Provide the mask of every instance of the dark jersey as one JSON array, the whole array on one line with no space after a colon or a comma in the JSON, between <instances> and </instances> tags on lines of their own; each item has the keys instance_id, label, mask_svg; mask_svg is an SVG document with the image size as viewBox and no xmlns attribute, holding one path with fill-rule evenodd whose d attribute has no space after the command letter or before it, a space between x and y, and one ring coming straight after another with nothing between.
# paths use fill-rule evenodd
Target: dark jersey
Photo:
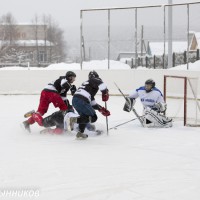
<instances>
[{"instance_id":1,"label":"dark jersey","mask_svg":"<svg viewBox=\"0 0 200 200\"><path fill-rule=\"evenodd\" d=\"M45 90L59 93L63 100L66 100L66 96L68 91L72 88L72 86L68 81L65 76L62 76L60 77L56 80L51 83L50 83L43 89Z\"/></svg>"},{"instance_id":2,"label":"dark jersey","mask_svg":"<svg viewBox=\"0 0 200 200\"><path fill-rule=\"evenodd\" d=\"M75 93L75 97L76 95L80 95L86 98L91 102L95 100L94 97L98 91L99 89L102 92L107 92L107 88L106 86L100 78L92 78L87 81L83 82L82 84Z\"/></svg>"}]
</instances>

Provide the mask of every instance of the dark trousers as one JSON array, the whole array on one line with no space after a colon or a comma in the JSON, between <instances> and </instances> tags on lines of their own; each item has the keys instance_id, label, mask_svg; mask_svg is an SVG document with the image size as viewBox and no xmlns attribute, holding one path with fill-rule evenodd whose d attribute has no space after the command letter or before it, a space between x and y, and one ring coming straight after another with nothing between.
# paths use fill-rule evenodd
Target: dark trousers
<instances>
[{"instance_id":1,"label":"dark trousers","mask_svg":"<svg viewBox=\"0 0 200 200\"><path fill-rule=\"evenodd\" d=\"M79 125L79 131L83 133L85 129L87 123L91 122L95 122L97 120L97 116L95 111L89 102L88 102L84 99L78 96L74 96L72 100L72 104L73 106L76 110L80 116L80 117L77 122Z\"/></svg>"}]
</instances>

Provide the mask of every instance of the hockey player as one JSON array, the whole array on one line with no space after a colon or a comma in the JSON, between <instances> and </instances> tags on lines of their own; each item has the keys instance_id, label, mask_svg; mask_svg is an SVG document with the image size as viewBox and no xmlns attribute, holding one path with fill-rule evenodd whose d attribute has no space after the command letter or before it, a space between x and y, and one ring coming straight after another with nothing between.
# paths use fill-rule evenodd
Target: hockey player
<instances>
[{"instance_id":1,"label":"hockey player","mask_svg":"<svg viewBox=\"0 0 200 200\"><path fill-rule=\"evenodd\" d=\"M143 86L139 88L127 97L126 96L126 101L124 107L124 111L130 112L132 109L136 101L135 99L139 97L144 108L144 115L142 119L142 120L144 127L171 127L172 125L172 119L168 118L164 115L163 114L166 110L167 106L165 102L164 101L163 96L160 90L155 87L155 81L151 79L147 79L145 83L145 86Z\"/></svg>"},{"instance_id":2,"label":"hockey player","mask_svg":"<svg viewBox=\"0 0 200 200\"><path fill-rule=\"evenodd\" d=\"M105 108L96 103L95 98L94 98L99 89L102 93L102 101L106 102L109 98L109 95L108 90L105 84L100 78L96 71L91 71L88 76L88 80L83 83L82 84L75 93L72 100L72 104L73 106L79 114L80 116L77 120L79 130L77 134L76 135L77 138L87 138L88 136L89 135L83 133L88 123L92 123L96 121L97 120L97 116L95 110L98 110L101 114L105 116L109 116L110 112Z\"/></svg>"},{"instance_id":3,"label":"hockey player","mask_svg":"<svg viewBox=\"0 0 200 200\"><path fill-rule=\"evenodd\" d=\"M73 109L70 109L66 111L59 110L61 111L57 111L50 115L44 118L42 118L42 115L39 119L33 112L32 115L33 119L41 126L47 128L40 132L44 133L61 134L65 132L65 127L64 120L66 115L68 115L77 118L79 115L75 113ZM55 128L51 128L54 127L55 125ZM70 123L69 126L71 125Z\"/></svg>"},{"instance_id":4,"label":"hockey player","mask_svg":"<svg viewBox=\"0 0 200 200\"><path fill-rule=\"evenodd\" d=\"M40 102L38 107L37 112L30 113L30 115L34 114L34 117L32 116L27 120L23 122L23 124L26 130L30 132L30 125L34 123L35 123L35 119L37 119L37 122L42 124L43 117L42 119L41 115L42 117L47 111L50 103L53 103L54 107L58 107L61 111L65 111L69 109L71 106L68 101L66 96L68 91L71 90L71 94L73 95L74 94L76 90L76 86L71 84L75 81L76 75L73 71L68 71L65 76L60 77L56 80L51 83L48 84L42 91L40 97Z\"/></svg>"},{"instance_id":5,"label":"hockey player","mask_svg":"<svg viewBox=\"0 0 200 200\"><path fill-rule=\"evenodd\" d=\"M37 123L41 126L45 127L47 129L42 130L41 133L61 134L67 131L72 131L74 128L74 123L76 123L77 119L80 116L76 113L75 113L73 109L70 109L66 111L57 111L46 117L38 120L38 119L33 112L32 115L32 116ZM89 123L88 123L86 127L88 131L95 131L94 127ZM56 128L51 128L54 127ZM99 133L98 131L97 134Z\"/></svg>"}]
</instances>

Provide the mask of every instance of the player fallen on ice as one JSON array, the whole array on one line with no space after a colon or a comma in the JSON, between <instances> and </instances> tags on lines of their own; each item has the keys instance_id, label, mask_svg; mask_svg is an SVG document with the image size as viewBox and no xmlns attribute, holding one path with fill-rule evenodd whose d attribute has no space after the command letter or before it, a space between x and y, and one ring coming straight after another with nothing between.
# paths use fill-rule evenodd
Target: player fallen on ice
<instances>
[{"instance_id":1,"label":"player fallen on ice","mask_svg":"<svg viewBox=\"0 0 200 200\"><path fill-rule=\"evenodd\" d=\"M145 128L146 127L158 127L162 128L163 127L167 128L168 127L172 127L172 119L165 116L164 114L166 110L167 106L167 105L164 101L163 96L161 92L158 88L155 87L155 81L151 79L147 79L149 80L146 80L145 84L146 85L139 88L127 97L126 96L126 101L123 110L129 112L131 111L136 101L135 99L139 97L144 109L143 112L142 122Z\"/></svg>"},{"instance_id":2,"label":"player fallen on ice","mask_svg":"<svg viewBox=\"0 0 200 200\"><path fill-rule=\"evenodd\" d=\"M84 133L86 127L88 123L94 123L97 119L96 111L94 110L98 110L101 114L105 116L109 116L110 112L105 108L96 103L95 98L94 98L99 89L100 90L102 94L102 101L106 102L109 98L109 95L108 90L105 84L99 76L97 72L95 71L91 71L88 76L88 80L83 83L82 84L75 93L72 100L72 104L80 116L81 117L77 118L78 128L79 129L76 135L77 138L86 138L89 136L88 135Z\"/></svg>"},{"instance_id":3,"label":"player fallen on ice","mask_svg":"<svg viewBox=\"0 0 200 200\"><path fill-rule=\"evenodd\" d=\"M30 125L35 123L35 119L37 118L41 119L42 116L48 111L49 105L50 103L54 103L53 104L56 109L58 107L61 111L65 111L69 109L70 105L68 100L67 99L67 93L70 89L72 95L74 94L76 90L76 86L71 84L75 81L76 75L73 71L68 71L65 76L61 76L56 80L51 83L48 84L42 91L40 97L40 102L38 107L37 112L33 111L29 112L30 113L25 114L25 117L31 116L28 120L24 121L23 124L25 129L30 132ZM32 115L34 112L34 118Z\"/></svg>"},{"instance_id":4,"label":"player fallen on ice","mask_svg":"<svg viewBox=\"0 0 200 200\"><path fill-rule=\"evenodd\" d=\"M37 123L41 126L45 128L39 133L46 133L57 134L61 134L67 131L71 131L74 129L74 125L77 121L77 119L79 116L76 112L75 114L73 107L72 107L66 111L57 111L48 116L44 118L41 116L39 117L34 114L36 113L32 113L32 116ZM87 130L90 131L95 131L95 127L88 123L86 126ZM100 131L97 131L96 134L100 134Z\"/></svg>"}]
</instances>

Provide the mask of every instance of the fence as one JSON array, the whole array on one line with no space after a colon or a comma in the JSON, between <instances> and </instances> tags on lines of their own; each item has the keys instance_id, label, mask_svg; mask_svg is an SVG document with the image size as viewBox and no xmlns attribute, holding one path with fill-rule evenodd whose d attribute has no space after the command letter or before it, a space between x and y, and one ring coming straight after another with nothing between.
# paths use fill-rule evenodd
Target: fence
<instances>
[{"instance_id":1,"label":"fence","mask_svg":"<svg viewBox=\"0 0 200 200\"><path fill-rule=\"evenodd\" d=\"M164 63L165 61L165 66L169 65L168 64L168 56L163 54L162 56L158 56L154 55L152 57L146 56L142 57L138 57L138 65L143 67L150 68L159 69L164 68ZM172 56L172 67L174 67L180 65L187 64L187 52L185 51L182 53L173 53ZM199 54L199 49L195 50L197 51L193 51L189 52L189 57L188 62L194 63L196 61L200 59ZM132 58L130 59L126 59L124 62L129 65L130 65L131 68L135 68L134 61L134 59Z\"/></svg>"},{"instance_id":2,"label":"fence","mask_svg":"<svg viewBox=\"0 0 200 200\"><path fill-rule=\"evenodd\" d=\"M186 52L185 60L187 64L190 60L189 55L200 47L200 27L198 24L200 20L200 2L195 2L191 3L147 6L112 8L94 9L80 10L80 41L81 67L83 61L98 59L99 60L108 59L108 70L110 67L110 60L117 60L122 55L129 55L123 60L129 59L128 63L134 68L140 65L144 66L149 63L151 67L153 62L160 64L156 68L169 68L173 66L173 54L182 54ZM160 57L160 62L156 61L158 57Z\"/></svg>"}]
</instances>

